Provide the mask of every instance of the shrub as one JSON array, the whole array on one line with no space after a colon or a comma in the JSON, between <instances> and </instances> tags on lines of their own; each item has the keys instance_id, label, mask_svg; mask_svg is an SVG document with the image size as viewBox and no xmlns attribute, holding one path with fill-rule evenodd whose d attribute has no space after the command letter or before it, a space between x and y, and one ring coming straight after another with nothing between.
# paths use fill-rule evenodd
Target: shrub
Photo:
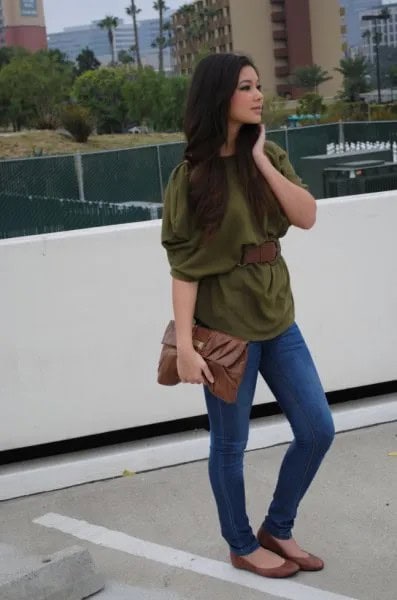
<instances>
[{"instance_id":1,"label":"shrub","mask_svg":"<svg viewBox=\"0 0 397 600\"><path fill-rule=\"evenodd\" d=\"M378 104L370 107L371 120L395 120L397 112L397 105L390 104L386 105L387 104L379 105Z\"/></svg>"},{"instance_id":2,"label":"shrub","mask_svg":"<svg viewBox=\"0 0 397 600\"><path fill-rule=\"evenodd\" d=\"M287 103L285 99L277 96L273 96L265 98L264 102L263 113L263 119L269 129L273 128L274 129L286 124L289 115L294 113L294 108L287 108Z\"/></svg>"},{"instance_id":3,"label":"shrub","mask_svg":"<svg viewBox=\"0 0 397 600\"><path fill-rule=\"evenodd\" d=\"M76 142L81 143L86 143L93 130L94 124L90 112L87 108L77 105L67 105L61 113L61 121L64 128L72 135Z\"/></svg>"},{"instance_id":4,"label":"shrub","mask_svg":"<svg viewBox=\"0 0 397 600\"><path fill-rule=\"evenodd\" d=\"M326 112L326 107L323 101L323 97L317 94L312 92L307 92L299 101L297 111L297 115L320 114Z\"/></svg>"},{"instance_id":5,"label":"shrub","mask_svg":"<svg viewBox=\"0 0 397 600\"><path fill-rule=\"evenodd\" d=\"M60 123L59 116L53 113L47 113L38 116L34 124L37 129L42 130L55 130L59 127Z\"/></svg>"},{"instance_id":6,"label":"shrub","mask_svg":"<svg viewBox=\"0 0 397 600\"><path fill-rule=\"evenodd\" d=\"M368 121L368 105L364 102L358 102L354 103L348 102L339 99L327 106L326 114L322 115L321 123L329 123L336 122L340 120L345 121Z\"/></svg>"}]
</instances>

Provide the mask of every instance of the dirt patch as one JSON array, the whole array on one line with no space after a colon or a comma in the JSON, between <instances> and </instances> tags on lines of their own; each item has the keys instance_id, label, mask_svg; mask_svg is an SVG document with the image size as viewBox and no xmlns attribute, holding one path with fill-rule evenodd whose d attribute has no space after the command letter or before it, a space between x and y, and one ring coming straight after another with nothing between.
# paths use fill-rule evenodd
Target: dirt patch
<instances>
[{"instance_id":1,"label":"dirt patch","mask_svg":"<svg viewBox=\"0 0 397 600\"><path fill-rule=\"evenodd\" d=\"M145 145L152 145L184 141L183 133L163 134L159 133L149 134L127 134L95 135L91 136L86 144L79 144L59 133L54 131L25 131L15 134L6 133L0 135L0 158L5 159L38 156L48 156L60 154L81 153L129 148Z\"/></svg>"}]
</instances>

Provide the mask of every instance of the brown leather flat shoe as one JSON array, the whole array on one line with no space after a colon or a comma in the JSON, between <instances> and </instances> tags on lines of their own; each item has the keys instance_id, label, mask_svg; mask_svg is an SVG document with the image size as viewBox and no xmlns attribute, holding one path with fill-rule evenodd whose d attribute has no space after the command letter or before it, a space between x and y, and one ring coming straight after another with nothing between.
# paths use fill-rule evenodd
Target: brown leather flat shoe
<instances>
[{"instance_id":1,"label":"brown leather flat shoe","mask_svg":"<svg viewBox=\"0 0 397 600\"><path fill-rule=\"evenodd\" d=\"M278 543L277 539L267 532L261 527L258 531L257 538L262 547L271 551L288 560L292 561L298 565L302 571L318 571L324 569L324 562L319 558L309 553L309 557L296 557L288 556L286 553Z\"/></svg>"},{"instance_id":2,"label":"brown leather flat shoe","mask_svg":"<svg viewBox=\"0 0 397 600\"><path fill-rule=\"evenodd\" d=\"M232 552L230 552L231 563L235 568L249 571L261 576L271 578L284 578L292 576L299 571L299 566L290 560L286 559L283 564L278 567L270 568L265 568L257 567L249 562L247 559Z\"/></svg>"}]
</instances>

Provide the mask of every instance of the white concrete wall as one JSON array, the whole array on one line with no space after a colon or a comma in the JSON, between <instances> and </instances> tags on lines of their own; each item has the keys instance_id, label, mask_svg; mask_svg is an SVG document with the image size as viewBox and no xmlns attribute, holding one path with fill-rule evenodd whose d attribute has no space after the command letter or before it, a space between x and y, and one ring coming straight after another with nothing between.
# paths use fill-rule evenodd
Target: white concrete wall
<instances>
[{"instance_id":1,"label":"white concrete wall","mask_svg":"<svg viewBox=\"0 0 397 600\"><path fill-rule=\"evenodd\" d=\"M160 222L116 226L0 241L0 408L0 451L202 414L204 406L200 386L161 387L156 382L156 370L162 332L171 315L170 278L165 255L160 245ZM327 392L397 379L397 280L396 276L397 238L395 232L397 220L397 191L372 195L320 201L317 226L308 232L292 228L283 244L283 251L290 267L296 302L297 318L311 348ZM267 402L273 398L262 383L258 388L256 402Z\"/></svg>"}]
</instances>

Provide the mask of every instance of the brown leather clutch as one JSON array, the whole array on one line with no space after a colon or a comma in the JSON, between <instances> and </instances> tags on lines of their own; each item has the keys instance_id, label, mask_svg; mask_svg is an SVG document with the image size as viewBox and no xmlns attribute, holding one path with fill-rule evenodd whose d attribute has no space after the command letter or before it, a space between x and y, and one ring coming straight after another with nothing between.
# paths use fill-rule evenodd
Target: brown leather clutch
<instances>
[{"instance_id":1,"label":"brown leather clutch","mask_svg":"<svg viewBox=\"0 0 397 600\"><path fill-rule=\"evenodd\" d=\"M203 357L214 377L214 383L207 382L207 386L214 395L228 403L236 402L238 389L242 379L246 366L248 351L248 342L223 332L206 328L199 325L194 325L192 333L193 344L197 352ZM170 321L165 331L162 341L162 348L158 368L158 384L171 386L181 382L177 371L177 356L175 322Z\"/></svg>"}]
</instances>

